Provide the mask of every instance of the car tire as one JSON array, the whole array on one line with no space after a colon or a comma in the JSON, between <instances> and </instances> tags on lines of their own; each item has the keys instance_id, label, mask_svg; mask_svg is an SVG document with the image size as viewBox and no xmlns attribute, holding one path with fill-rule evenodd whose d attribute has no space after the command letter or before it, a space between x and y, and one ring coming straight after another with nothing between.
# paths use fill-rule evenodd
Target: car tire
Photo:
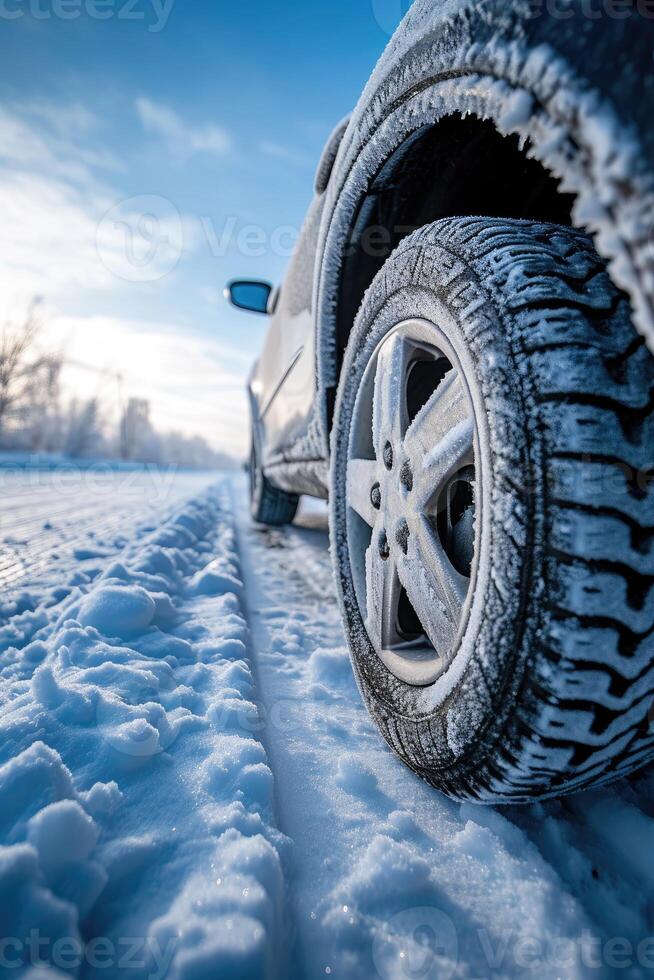
<instances>
[{"instance_id":1,"label":"car tire","mask_svg":"<svg viewBox=\"0 0 654 980\"><path fill-rule=\"evenodd\" d=\"M654 491L650 486L654 437L654 359L632 326L628 299L614 287L588 236L569 228L505 219L461 218L439 221L406 238L384 266L365 296L345 354L332 437L330 524L339 599L356 678L366 705L390 747L422 777L453 798L515 803L557 796L625 774L654 757Z\"/></svg>"},{"instance_id":2,"label":"car tire","mask_svg":"<svg viewBox=\"0 0 654 980\"><path fill-rule=\"evenodd\" d=\"M282 526L292 523L296 515L299 504L299 496L288 493L273 486L264 474L260 462L255 439L253 435L250 459L249 474L251 516L255 522L270 526Z\"/></svg>"}]
</instances>

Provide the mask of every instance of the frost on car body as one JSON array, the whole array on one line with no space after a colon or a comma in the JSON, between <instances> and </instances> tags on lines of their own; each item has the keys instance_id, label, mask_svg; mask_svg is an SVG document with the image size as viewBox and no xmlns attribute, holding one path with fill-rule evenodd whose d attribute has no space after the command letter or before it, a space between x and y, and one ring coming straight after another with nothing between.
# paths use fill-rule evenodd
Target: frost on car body
<instances>
[{"instance_id":1,"label":"frost on car body","mask_svg":"<svg viewBox=\"0 0 654 980\"><path fill-rule=\"evenodd\" d=\"M588 19L582 2L570 2L562 18L536 13L530 3L417 0L383 55L347 125L339 126L326 147L309 213L250 385L253 421L252 514L260 523L283 524L293 519L301 493L330 497L336 581L353 662L364 698L388 742L419 773L454 796L510 800L557 795L629 770L652 757L654 740L647 714L652 697L649 529L654 519L647 487L654 335L654 149L649 122L654 100L650 22L640 17ZM356 399L369 398L371 370L390 335L412 324L415 353L398 375L407 405L437 407L447 400L439 363L455 366L474 402L474 458L444 474L421 524L416 494L394 492L413 412L387 407L388 451L362 432ZM465 591L451 656L444 636L453 623L436 626L440 580ZM462 421L452 409L444 446L459 447ZM586 670L586 645L592 645L595 667ZM461 562L474 535L473 560ZM432 324L431 341L419 324Z\"/></svg>"}]
</instances>

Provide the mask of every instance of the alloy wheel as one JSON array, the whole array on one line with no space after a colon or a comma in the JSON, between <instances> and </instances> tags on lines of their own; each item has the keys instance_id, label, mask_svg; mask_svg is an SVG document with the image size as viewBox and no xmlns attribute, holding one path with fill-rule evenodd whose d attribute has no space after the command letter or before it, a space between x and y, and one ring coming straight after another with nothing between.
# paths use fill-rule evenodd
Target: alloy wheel
<instances>
[{"instance_id":1,"label":"alloy wheel","mask_svg":"<svg viewBox=\"0 0 654 980\"><path fill-rule=\"evenodd\" d=\"M474 584L481 500L476 475L478 444L473 403L461 366L447 339L435 325L418 319L401 323L388 333L369 362L355 404L350 438L347 477L348 546L357 599L370 641L381 660L400 679L417 687L433 683L452 661L465 626Z\"/></svg>"}]
</instances>

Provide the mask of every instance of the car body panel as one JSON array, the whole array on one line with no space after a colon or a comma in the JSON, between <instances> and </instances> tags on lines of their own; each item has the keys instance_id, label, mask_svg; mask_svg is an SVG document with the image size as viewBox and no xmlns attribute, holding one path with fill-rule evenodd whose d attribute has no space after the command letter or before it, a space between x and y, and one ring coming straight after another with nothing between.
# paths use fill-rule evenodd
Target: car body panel
<instances>
[{"instance_id":1,"label":"car body panel","mask_svg":"<svg viewBox=\"0 0 654 980\"><path fill-rule=\"evenodd\" d=\"M295 317L291 317L283 324L289 335L302 342L292 355L277 386L273 390L267 403L261 407L261 420L265 435L264 465L271 463L289 446L306 433L306 426L315 398L315 364L314 323L311 314L308 310ZM276 396L283 392L283 397Z\"/></svg>"},{"instance_id":2,"label":"car body panel","mask_svg":"<svg viewBox=\"0 0 654 980\"><path fill-rule=\"evenodd\" d=\"M416 0L382 57L351 118L339 125L326 145L316 179L317 188L251 383L254 423L260 430L264 471L271 481L282 489L325 495L327 488L331 407L338 382L337 325L344 255L377 173L423 127L434 126L448 114L471 115L491 121L502 135L516 135L548 172L564 181L576 200L573 223L594 233L597 250L608 258L614 280L632 297L636 325L654 350L654 131L649 123L654 93L654 19L588 17L588 2L577 0L561 6L564 16L534 15L535 4L521 0Z\"/></svg>"},{"instance_id":3,"label":"car body panel","mask_svg":"<svg viewBox=\"0 0 654 980\"><path fill-rule=\"evenodd\" d=\"M315 342L316 333L313 306L313 293L316 250L324 203L324 195L314 198L303 227L289 272L279 294L275 311L271 318L263 349L249 383L261 436L263 468L273 467L286 460L288 451L308 436L308 426L317 397L317 384Z\"/></svg>"}]
</instances>

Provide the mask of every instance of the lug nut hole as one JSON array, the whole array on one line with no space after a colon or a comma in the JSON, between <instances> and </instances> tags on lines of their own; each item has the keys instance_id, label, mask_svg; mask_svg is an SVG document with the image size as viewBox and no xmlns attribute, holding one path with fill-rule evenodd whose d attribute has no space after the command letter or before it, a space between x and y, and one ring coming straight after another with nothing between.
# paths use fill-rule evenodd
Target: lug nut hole
<instances>
[{"instance_id":1,"label":"lug nut hole","mask_svg":"<svg viewBox=\"0 0 654 980\"><path fill-rule=\"evenodd\" d=\"M402 519L399 523L396 529L395 538L398 545L406 556L408 552L408 546L410 531L406 520Z\"/></svg>"},{"instance_id":2,"label":"lug nut hole","mask_svg":"<svg viewBox=\"0 0 654 980\"><path fill-rule=\"evenodd\" d=\"M413 491L413 472L410 464L407 460L403 465L400 474L400 481L405 490L409 492Z\"/></svg>"}]
</instances>

